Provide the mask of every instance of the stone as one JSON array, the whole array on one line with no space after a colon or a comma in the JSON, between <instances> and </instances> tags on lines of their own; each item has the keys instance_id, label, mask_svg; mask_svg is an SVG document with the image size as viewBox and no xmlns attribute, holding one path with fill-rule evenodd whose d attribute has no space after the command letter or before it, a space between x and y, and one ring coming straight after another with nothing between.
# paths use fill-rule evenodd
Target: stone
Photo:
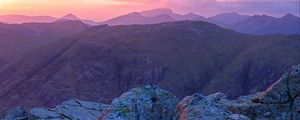
<instances>
[{"instance_id":1,"label":"stone","mask_svg":"<svg viewBox=\"0 0 300 120\"><path fill-rule=\"evenodd\" d=\"M33 115L32 115L27 112L26 111L24 108L21 107L17 107L11 110L6 113L3 120L34 120L34 119Z\"/></svg>"},{"instance_id":2,"label":"stone","mask_svg":"<svg viewBox=\"0 0 300 120\"><path fill-rule=\"evenodd\" d=\"M91 102L87 102L78 100L68 100L70 101L63 102L62 105L57 106L55 107L55 111L57 111L59 113L69 117L69 118L77 120L95 120L99 118L102 114L104 110L108 109L109 106L104 104Z\"/></svg>"},{"instance_id":3,"label":"stone","mask_svg":"<svg viewBox=\"0 0 300 120\"><path fill-rule=\"evenodd\" d=\"M177 109L178 107L179 120L225 120L227 115L231 114L230 113L227 109L216 102L215 99L212 99L211 96L206 97L199 93L196 93L196 94L186 97L178 104Z\"/></svg>"},{"instance_id":4,"label":"stone","mask_svg":"<svg viewBox=\"0 0 300 120\"><path fill-rule=\"evenodd\" d=\"M300 65L296 65L291 68L288 72L284 74L281 78L265 91L260 93L240 97L238 100L228 101L230 100L222 100L217 102L224 106L228 107L229 111L233 113L246 115L248 117L255 120L257 119L270 120L296 120L300 119L299 115L299 111L300 107L299 106L300 102L299 98L300 90Z\"/></svg>"},{"instance_id":5,"label":"stone","mask_svg":"<svg viewBox=\"0 0 300 120\"><path fill-rule=\"evenodd\" d=\"M105 116L100 119L102 120L171 120L175 118L176 114L176 105L177 105L179 101L177 97L171 93L158 87L154 85L149 85L142 87L133 89L128 92L125 93L118 98L114 99L108 112Z\"/></svg>"},{"instance_id":6,"label":"stone","mask_svg":"<svg viewBox=\"0 0 300 120\"><path fill-rule=\"evenodd\" d=\"M64 115L57 112L53 109L45 108L39 107L41 108L33 108L30 113L34 115L37 119L41 119L44 120L42 119L61 120L66 120L70 119L69 117Z\"/></svg>"},{"instance_id":7,"label":"stone","mask_svg":"<svg viewBox=\"0 0 300 120\"><path fill-rule=\"evenodd\" d=\"M225 99L227 99L227 97L224 93L218 92L217 93L209 95L208 97L212 98L213 100L217 101Z\"/></svg>"},{"instance_id":8,"label":"stone","mask_svg":"<svg viewBox=\"0 0 300 120\"><path fill-rule=\"evenodd\" d=\"M294 100L293 107L292 120L300 120L300 97L299 96Z\"/></svg>"},{"instance_id":9,"label":"stone","mask_svg":"<svg viewBox=\"0 0 300 120\"><path fill-rule=\"evenodd\" d=\"M252 120L246 116L239 114L233 114L229 115L226 119L227 120Z\"/></svg>"},{"instance_id":10,"label":"stone","mask_svg":"<svg viewBox=\"0 0 300 120\"><path fill-rule=\"evenodd\" d=\"M273 104L276 103L283 103L290 102L298 96L300 95L300 65L295 65L275 83L266 90L262 95L257 97L253 99L254 102L267 103Z\"/></svg>"},{"instance_id":11,"label":"stone","mask_svg":"<svg viewBox=\"0 0 300 120\"><path fill-rule=\"evenodd\" d=\"M99 103L82 101L73 99L73 100L66 101L52 109L48 108L33 108L30 113L36 117L40 119L47 119L66 120L97 120L102 114L109 106L104 104Z\"/></svg>"}]
</instances>

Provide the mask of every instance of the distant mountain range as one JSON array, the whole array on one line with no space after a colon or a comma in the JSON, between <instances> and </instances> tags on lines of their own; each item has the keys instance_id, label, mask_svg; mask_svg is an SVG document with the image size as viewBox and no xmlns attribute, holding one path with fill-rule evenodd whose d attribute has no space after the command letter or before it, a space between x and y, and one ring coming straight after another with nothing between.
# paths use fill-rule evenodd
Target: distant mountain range
<instances>
[{"instance_id":1,"label":"distant mountain range","mask_svg":"<svg viewBox=\"0 0 300 120\"><path fill-rule=\"evenodd\" d=\"M275 18L270 16L262 15L258 15L252 16L244 20L237 22L233 24L225 25L225 28L227 28L235 30L239 32L251 34L261 35L270 34L300 34L300 18L291 14L288 14L284 16L279 18Z\"/></svg>"},{"instance_id":2,"label":"distant mountain range","mask_svg":"<svg viewBox=\"0 0 300 120\"><path fill-rule=\"evenodd\" d=\"M277 80L284 71L292 65L299 64L300 58L300 46L299 35L279 35L257 36L243 34L220 27L214 24L200 21L179 21L147 25L132 25L110 26L106 25L91 27L77 20L70 20L48 23L4 24L0 24L0 61L4 61L0 65L0 112L18 106L32 107L39 106L51 107L71 98L94 101L99 101L108 103L125 91L135 87L147 84L156 84L169 90L181 98L196 92L202 92L206 94L217 92L224 92L231 98L235 98L241 95L261 91ZM141 14L133 14L139 16Z\"/></svg>"},{"instance_id":3,"label":"distant mountain range","mask_svg":"<svg viewBox=\"0 0 300 120\"><path fill-rule=\"evenodd\" d=\"M101 23L100 24L117 25L125 25L142 24L153 24L165 22L176 21L176 20L169 16L165 14L163 14L155 16L143 16L142 14L138 13L131 13L126 15L125 15L108 20Z\"/></svg>"},{"instance_id":4,"label":"distant mountain range","mask_svg":"<svg viewBox=\"0 0 300 120\"><path fill-rule=\"evenodd\" d=\"M291 14L288 14L282 17L278 18L273 17L264 15L256 15L252 16L248 15L241 15L235 12L231 13L224 13L207 18L193 13L182 15L175 13L169 9L153 9L155 10L150 10L139 12L132 13L111 19L100 23L100 24L117 25L122 25L145 24L154 24L163 22L180 21L188 20L191 21L203 21L213 23L228 29L232 29L239 32L244 33L257 35L276 34L300 34L300 18Z\"/></svg>"},{"instance_id":5,"label":"distant mountain range","mask_svg":"<svg viewBox=\"0 0 300 120\"><path fill-rule=\"evenodd\" d=\"M183 15L175 13L170 9L166 9L162 8L160 9L156 9L130 13L125 15L123 15L101 22L97 22L90 20L83 20L79 18L74 15L70 14L60 18L56 18L48 16L32 16L12 15L0 16L0 22L7 23L26 23L31 22L46 23L58 21L69 20L81 20L83 23L95 26L96 25L102 25L106 24L111 25L122 25L145 24L153 24L165 22L180 21L188 20L191 21L203 21L212 23L221 26L225 28L234 30L243 33L258 35L275 34L300 34L300 18L291 14L286 14L285 16L278 18L273 17L264 15L256 15L252 16L248 15L241 15L235 12L231 13L224 13L213 16L208 18L192 13L187 14Z\"/></svg>"},{"instance_id":6,"label":"distant mountain range","mask_svg":"<svg viewBox=\"0 0 300 120\"><path fill-rule=\"evenodd\" d=\"M91 20L85 20L81 19L76 16L72 14L68 14L60 18L57 18L49 16L34 16L16 15L6 15L0 16L0 22L10 24L14 24L31 23L49 23L59 21L73 20L77 20L81 21L86 24L93 25L97 25L98 23Z\"/></svg>"},{"instance_id":7,"label":"distant mountain range","mask_svg":"<svg viewBox=\"0 0 300 120\"><path fill-rule=\"evenodd\" d=\"M117 25L125 25L144 24L153 24L165 22L180 21L188 20L193 21L208 21L210 20L206 18L193 13L182 15L175 13L172 10L168 9L156 9L152 10L148 10L139 12L132 13L129 13L129 14L114 18L111 19L100 23L100 24Z\"/></svg>"}]
</instances>

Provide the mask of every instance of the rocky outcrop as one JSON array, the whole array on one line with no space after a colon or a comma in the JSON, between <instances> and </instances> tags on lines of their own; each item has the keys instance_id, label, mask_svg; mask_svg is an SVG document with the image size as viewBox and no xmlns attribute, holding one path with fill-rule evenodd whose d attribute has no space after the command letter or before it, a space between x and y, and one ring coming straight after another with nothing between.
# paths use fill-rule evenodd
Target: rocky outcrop
<instances>
[{"instance_id":1,"label":"rocky outcrop","mask_svg":"<svg viewBox=\"0 0 300 120\"><path fill-rule=\"evenodd\" d=\"M20 107L18 107L8 112L5 116L4 120L28 120L26 119L33 120L39 119L44 120L48 119L63 120L95 120L99 118L102 114L104 110L108 109L108 105L98 103L81 101L79 100L70 100L65 102L64 102L60 105L59 105L52 109L48 108L33 108L30 112L26 112L25 110Z\"/></svg>"},{"instance_id":2,"label":"rocky outcrop","mask_svg":"<svg viewBox=\"0 0 300 120\"><path fill-rule=\"evenodd\" d=\"M149 85L133 89L125 93L118 98L114 99L110 106L99 103L86 102L77 100L70 100L52 109L46 108L35 108L30 111L32 112L27 112L21 107L16 108L8 112L5 116L4 120L29 120L44 119L67 120L146 120L300 120L300 65L294 66L275 83L265 91L258 93L240 97L236 100L231 100L227 99L226 95L222 93L217 93L207 96L205 96L199 93L185 97L180 103L175 95L154 85Z\"/></svg>"},{"instance_id":3,"label":"rocky outcrop","mask_svg":"<svg viewBox=\"0 0 300 120\"><path fill-rule=\"evenodd\" d=\"M296 65L298 66L294 66L275 83L265 91L260 93L240 97L236 100L230 100L226 99L225 95L221 93L216 94L208 96L204 96L200 94L195 94L191 96L186 97L180 102L178 106L179 116L178 120L243 120L247 120L251 119L256 120L300 120L300 96L299 98L300 90L300 65Z\"/></svg>"},{"instance_id":4,"label":"rocky outcrop","mask_svg":"<svg viewBox=\"0 0 300 120\"><path fill-rule=\"evenodd\" d=\"M24 108L21 107L17 107L7 112L3 120L31 120L35 119L33 115L28 113Z\"/></svg>"},{"instance_id":5,"label":"rocky outcrop","mask_svg":"<svg viewBox=\"0 0 300 120\"><path fill-rule=\"evenodd\" d=\"M218 102L222 100L228 100L226 99L226 95L222 93L218 93L207 96L202 96L204 95L198 93L193 95L185 98L178 104L177 108L179 112L178 113L178 120L251 120L248 117L240 114L236 114L229 111L228 107L223 105Z\"/></svg>"},{"instance_id":6,"label":"rocky outcrop","mask_svg":"<svg viewBox=\"0 0 300 120\"><path fill-rule=\"evenodd\" d=\"M179 111L179 119L182 120L224 120L229 113L226 108L218 104L213 97L208 96L206 97L201 94L193 94L195 95L189 96L187 97L182 100L177 107Z\"/></svg>"},{"instance_id":7,"label":"rocky outcrop","mask_svg":"<svg viewBox=\"0 0 300 120\"><path fill-rule=\"evenodd\" d=\"M298 66L294 66L275 83L264 92L252 95L241 97L237 100L232 101L224 100L219 101L220 104L227 107L232 113L236 113L245 115L253 119L276 120L300 120L299 114L300 116L299 107L300 82L300 65L296 65Z\"/></svg>"},{"instance_id":8,"label":"rocky outcrop","mask_svg":"<svg viewBox=\"0 0 300 120\"><path fill-rule=\"evenodd\" d=\"M148 85L143 87L132 89L131 91L124 93L121 97L117 98L113 101L107 114L100 119L102 120L171 120L175 118L176 112L176 105L177 105L179 101L175 95L157 87L158 86Z\"/></svg>"}]
</instances>

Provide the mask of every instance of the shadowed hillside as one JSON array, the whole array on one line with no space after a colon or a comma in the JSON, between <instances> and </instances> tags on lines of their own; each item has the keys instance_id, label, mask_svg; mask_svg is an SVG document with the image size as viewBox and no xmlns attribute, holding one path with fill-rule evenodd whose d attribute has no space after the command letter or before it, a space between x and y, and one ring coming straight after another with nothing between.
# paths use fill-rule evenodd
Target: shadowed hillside
<instances>
[{"instance_id":1,"label":"shadowed hillside","mask_svg":"<svg viewBox=\"0 0 300 120\"><path fill-rule=\"evenodd\" d=\"M27 52L36 48L41 47L62 38L82 31L88 28L87 26L79 21L63 21L65 22L49 23L36 23L14 24L4 24L0 23L0 37L1 35L0 42L0 69L12 60L16 59L15 57L22 55L26 52Z\"/></svg>"},{"instance_id":2,"label":"shadowed hillside","mask_svg":"<svg viewBox=\"0 0 300 120\"><path fill-rule=\"evenodd\" d=\"M181 98L190 94L201 91L207 94L219 91L225 92L229 97L234 98L238 96L263 90L280 77L281 73L290 66L294 64L298 64L300 60L300 45L299 36L251 36L224 29L213 24L203 22L199 22L181 21L183 22L173 22L150 25L110 26L103 26L93 27L85 31L63 39L57 42L33 50L22 57L12 62L0 72L0 102L1 110L5 110L17 106L24 106L28 107L39 106L53 106L65 100L72 98L95 101L108 102L117 97L122 93L134 87L152 83L157 84L169 90Z\"/></svg>"}]
</instances>

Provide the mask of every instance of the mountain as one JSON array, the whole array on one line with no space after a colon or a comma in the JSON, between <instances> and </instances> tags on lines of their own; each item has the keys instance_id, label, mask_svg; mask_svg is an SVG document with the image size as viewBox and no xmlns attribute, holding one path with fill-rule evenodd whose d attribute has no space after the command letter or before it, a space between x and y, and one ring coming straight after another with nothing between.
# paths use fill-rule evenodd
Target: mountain
<instances>
[{"instance_id":1,"label":"mountain","mask_svg":"<svg viewBox=\"0 0 300 120\"><path fill-rule=\"evenodd\" d=\"M90 28L82 32L60 39L55 42L32 50L12 61L0 71L0 101L1 111L17 106L24 106L27 108L38 106L52 107L62 102L71 98L109 103L113 99L117 97L124 92L132 88L148 84L156 84L172 92L180 98L190 95L196 92L201 92L208 94L220 91L225 93L231 98L235 98L239 96L260 91L265 89L279 78L281 73L290 66L299 63L300 59L299 50L300 52L300 46L299 36L295 35L285 36L287 35L255 36L238 33L231 30L224 29L216 25L204 22L180 21L182 22L171 22L147 25L98 26Z\"/></svg>"},{"instance_id":2,"label":"mountain","mask_svg":"<svg viewBox=\"0 0 300 120\"><path fill-rule=\"evenodd\" d=\"M264 15L260 16L261 15L256 15L242 21L241 21L229 26L228 28L235 30L239 32L245 33L258 35L273 34L300 34L300 18L296 16L289 14L279 18L276 18Z\"/></svg>"},{"instance_id":3,"label":"mountain","mask_svg":"<svg viewBox=\"0 0 300 120\"><path fill-rule=\"evenodd\" d=\"M131 13L126 15L125 15L114 18L106 21L102 22L102 24L115 25L124 25L141 24L152 24L164 22L175 21L174 19L169 16L165 14L155 16L151 17L147 17L142 15L143 14L137 13Z\"/></svg>"},{"instance_id":4,"label":"mountain","mask_svg":"<svg viewBox=\"0 0 300 120\"><path fill-rule=\"evenodd\" d=\"M197 21L208 21L210 20L206 18L195 14L193 13L182 15L175 13L170 9L167 9L161 8L159 9L147 10L139 12L130 13L126 15L124 15L102 22L102 24L115 25L124 25L143 24L152 24L165 22L180 21L186 20Z\"/></svg>"},{"instance_id":5,"label":"mountain","mask_svg":"<svg viewBox=\"0 0 300 120\"><path fill-rule=\"evenodd\" d=\"M140 14L147 17L151 17L158 16L164 14L169 16L177 20L177 19L183 17L179 14L175 13L170 9L162 8L158 8L160 9L156 9L141 11Z\"/></svg>"},{"instance_id":6,"label":"mountain","mask_svg":"<svg viewBox=\"0 0 300 120\"><path fill-rule=\"evenodd\" d=\"M79 20L86 24L91 25L98 25L100 24L96 22L91 20L82 20L76 16L72 14L68 14L60 18L56 18L48 16L34 16L16 15L6 15L0 16L0 22L8 24L14 24L31 23L47 23L63 21L70 20Z\"/></svg>"},{"instance_id":7,"label":"mountain","mask_svg":"<svg viewBox=\"0 0 300 120\"><path fill-rule=\"evenodd\" d=\"M31 22L38 23L47 23L52 22L56 20L56 18L48 16L33 16L17 15L2 15L4 16L0 16L0 22L5 23L13 24L14 23L18 24L25 23L33 23Z\"/></svg>"},{"instance_id":8,"label":"mountain","mask_svg":"<svg viewBox=\"0 0 300 120\"><path fill-rule=\"evenodd\" d=\"M219 24L226 24L224 25L232 24L243 21L248 18L252 16L246 15L241 15L235 12L231 12L233 13L225 13L219 14L211 17L209 18L215 21L219 22Z\"/></svg>"},{"instance_id":9,"label":"mountain","mask_svg":"<svg viewBox=\"0 0 300 120\"><path fill-rule=\"evenodd\" d=\"M270 16L262 15L256 15L252 16L246 15L241 15L235 12L229 13L224 13L213 16L209 18L203 17L193 13L182 15L175 13L170 9L161 8L159 9L146 10L144 11L131 13L117 17L111 19L98 24L118 25L122 25L145 24L153 24L165 22L180 21L188 20L191 21L203 21L212 23L221 26L225 28L234 30L238 32L256 35L279 34L288 34L286 35L295 34L300 34L299 30L300 18L295 16L291 14L288 14L280 18L275 18Z\"/></svg>"},{"instance_id":10,"label":"mountain","mask_svg":"<svg viewBox=\"0 0 300 120\"><path fill-rule=\"evenodd\" d=\"M170 9L162 8L158 8L160 9L156 9L141 11L140 14L144 16L151 17L162 15L164 14L169 16L176 20L180 21L185 20L196 20L196 19L200 20L200 18L205 19L205 21L209 19L206 19L206 18L193 13L189 13L184 15L178 14L174 12Z\"/></svg>"},{"instance_id":11,"label":"mountain","mask_svg":"<svg viewBox=\"0 0 300 120\"><path fill-rule=\"evenodd\" d=\"M73 14L68 14L60 18L53 22L71 21L80 21L86 24L94 26L99 25L99 23L94 21L90 20L81 19L76 16Z\"/></svg>"},{"instance_id":12,"label":"mountain","mask_svg":"<svg viewBox=\"0 0 300 120\"><path fill-rule=\"evenodd\" d=\"M72 20L82 20L76 16L72 14L68 14L64 16L59 19Z\"/></svg>"},{"instance_id":13,"label":"mountain","mask_svg":"<svg viewBox=\"0 0 300 120\"><path fill-rule=\"evenodd\" d=\"M12 61L12 60L17 59L16 57L20 56L27 52L53 42L61 38L80 32L88 28L87 27L86 25L78 21L64 21L66 22L54 23L35 23L13 24L4 24L0 23L0 33L1 37L0 42L0 69L4 67L4 66Z\"/></svg>"}]
</instances>

